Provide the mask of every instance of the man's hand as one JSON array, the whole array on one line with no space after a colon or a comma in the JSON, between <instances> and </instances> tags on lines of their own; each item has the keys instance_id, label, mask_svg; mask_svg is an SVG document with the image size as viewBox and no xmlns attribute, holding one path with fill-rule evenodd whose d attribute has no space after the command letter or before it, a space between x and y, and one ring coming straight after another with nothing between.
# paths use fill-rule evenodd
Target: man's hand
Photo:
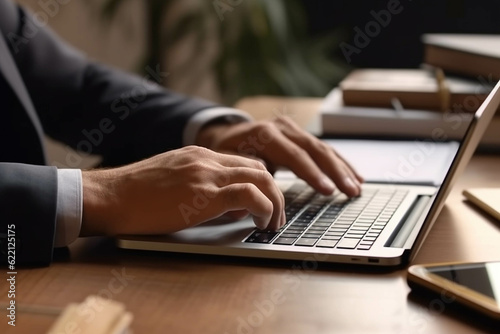
<instances>
[{"instance_id":1,"label":"man's hand","mask_svg":"<svg viewBox=\"0 0 500 334\"><path fill-rule=\"evenodd\" d=\"M219 124L209 125L199 133L196 144L202 145L216 151L242 155L260 159L264 161L270 171L280 166L288 168L318 191L324 194L331 194L334 190L333 181L342 192L349 196L356 196L360 194L361 188L360 184L363 180L344 159L335 152L331 147L304 131L295 123L287 117L279 117L272 121L264 122L254 122L234 124Z\"/></svg>"},{"instance_id":2,"label":"man's hand","mask_svg":"<svg viewBox=\"0 0 500 334\"><path fill-rule=\"evenodd\" d=\"M83 171L83 218L81 235L154 234L163 234L183 229L220 216L226 213L239 218L248 212L252 215L256 226L262 229L278 229L285 224L284 197L263 164L255 160L237 156L217 153L200 147L191 146L158 155L143 161L115 169L88 171Z\"/></svg>"}]
</instances>

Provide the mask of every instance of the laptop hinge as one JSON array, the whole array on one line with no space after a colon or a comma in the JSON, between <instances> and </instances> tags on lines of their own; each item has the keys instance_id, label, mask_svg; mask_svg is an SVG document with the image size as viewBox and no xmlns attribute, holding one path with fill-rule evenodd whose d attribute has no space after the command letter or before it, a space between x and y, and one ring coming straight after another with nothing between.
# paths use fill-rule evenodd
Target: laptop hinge
<instances>
[{"instance_id":1,"label":"laptop hinge","mask_svg":"<svg viewBox=\"0 0 500 334\"><path fill-rule=\"evenodd\" d=\"M418 196L408 213L408 215L402 219L400 223L388 241L386 246L398 248L402 248L405 244L407 240L417 223L423 212L426 208L432 196L425 196L421 195L423 196Z\"/></svg>"}]
</instances>

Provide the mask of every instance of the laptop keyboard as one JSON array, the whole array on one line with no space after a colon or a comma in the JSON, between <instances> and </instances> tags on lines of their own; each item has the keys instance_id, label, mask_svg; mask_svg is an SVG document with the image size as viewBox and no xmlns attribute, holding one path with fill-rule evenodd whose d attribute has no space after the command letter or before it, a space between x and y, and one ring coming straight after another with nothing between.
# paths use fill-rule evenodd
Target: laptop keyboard
<instances>
[{"instance_id":1,"label":"laptop keyboard","mask_svg":"<svg viewBox=\"0 0 500 334\"><path fill-rule=\"evenodd\" d=\"M303 183L296 183L284 194L286 204L285 209L287 224L278 231L270 231L256 230L244 241L250 243L260 243L293 246L366 250L370 249L405 197L408 191L394 188L364 189L361 196L350 199L342 193L334 196L323 196L318 194L311 188Z\"/></svg>"}]
</instances>

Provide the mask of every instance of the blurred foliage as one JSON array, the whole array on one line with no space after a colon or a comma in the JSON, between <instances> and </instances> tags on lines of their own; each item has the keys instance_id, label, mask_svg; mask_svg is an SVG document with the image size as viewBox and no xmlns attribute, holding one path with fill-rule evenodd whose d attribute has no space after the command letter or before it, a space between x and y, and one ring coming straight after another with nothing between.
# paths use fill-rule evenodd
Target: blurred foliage
<instances>
[{"instance_id":1,"label":"blurred foliage","mask_svg":"<svg viewBox=\"0 0 500 334\"><path fill-rule=\"evenodd\" d=\"M220 50L213 66L220 91L225 103L231 104L242 97L254 95L323 96L346 74L345 62L331 58L331 49L339 44L340 36L333 33L313 40L307 34L307 19L301 0L192 0L188 10L182 11L173 24L165 28L164 17L173 6L178 5L181 0L145 0L149 49L141 66L142 70L148 66L154 68L166 60L168 48L174 48L187 36L196 38L195 49L186 60L186 67L195 63L197 58L203 55L204 39L215 37ZM112 20L122 5L129 0L105 0L102 10L102 16L108 20Z\"/></svg>"}]
</instances>

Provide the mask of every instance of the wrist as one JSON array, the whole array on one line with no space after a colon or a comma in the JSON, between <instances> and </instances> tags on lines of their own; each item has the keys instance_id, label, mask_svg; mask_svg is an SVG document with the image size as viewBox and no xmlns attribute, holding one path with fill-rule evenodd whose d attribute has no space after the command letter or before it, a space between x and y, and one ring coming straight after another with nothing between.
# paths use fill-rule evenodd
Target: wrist
<instances>
[{"instance_id":1,"label":"wrist","mask_svg":"<svg viewBox=\"0 0 500 334\"><path fill-rule=\"evenodd\" d=\"M81 236L112 235L114 231L110 225L111 219L113 215L112 208L113 206L109 204L113 199L110 190L112 188L109 179L109 175L110 171L103 170L101 171L83 171L82 174L83 200L83 210L82 219Z\"/></svg>"},{"instance_id":2,"label":"wrist","mask_svg":"<svg viewBox=\"0 0 500 334\"><path fill-rule=\"evenodd\" d=\"M211 149L215 146L217 140L220 136L221 133L225 133L228 129L234 125L234 124L223 121L215 121L206 125L199 131L195 141L195 145L205 147Z\"/></svg>"}]
</instances>

